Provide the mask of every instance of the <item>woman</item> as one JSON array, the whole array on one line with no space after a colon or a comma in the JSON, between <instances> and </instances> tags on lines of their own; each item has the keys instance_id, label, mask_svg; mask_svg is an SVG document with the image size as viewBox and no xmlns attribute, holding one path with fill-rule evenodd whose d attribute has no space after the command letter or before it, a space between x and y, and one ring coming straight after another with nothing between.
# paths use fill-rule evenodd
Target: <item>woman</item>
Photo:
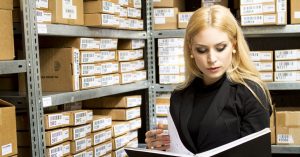
<instances>
[{"instance_id":1,"label":"woman","mask_svg":"<svg viewBox=\"0 0 300 157\"><path fill-rule=\"evenodd\" d=\"M170 114L178 132L180 138L185 147L192 153L199 153L219 146L230 142L252 133L259 131L265 128L269 127L269 118L271 111L271 100L270 95L265 85L259 77L259 73L255 68L249 58L249 49L243 35L242 31L234 17L228 9L221 6L216 5L210 7L198 9L193 15L190 20L186 30L184 50L184 55L186 67L186 81L181 85L172 93L171 98ZM147 132L145 141L148 148L163 150L169 149L170 137L166 135L162 135L162 129L152 130Z\"/></svg>"}]
</instances>

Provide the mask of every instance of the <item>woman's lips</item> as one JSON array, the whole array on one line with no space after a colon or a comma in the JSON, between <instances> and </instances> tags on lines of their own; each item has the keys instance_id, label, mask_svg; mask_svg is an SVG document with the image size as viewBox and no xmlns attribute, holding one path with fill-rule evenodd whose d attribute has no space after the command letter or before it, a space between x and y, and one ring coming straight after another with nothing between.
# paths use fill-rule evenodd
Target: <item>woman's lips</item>
<instances>
[{"instance_id":1,"label":"woman's lips","mask_svg":"<svg viewBox=\"0 0 300 157\"><path fill-rule=\"evenodd\" d=\"M220 68L221 67L213 67L211 68L207 68L207 70L213 73L217 72Z\"/></svg>"}]
</instances>

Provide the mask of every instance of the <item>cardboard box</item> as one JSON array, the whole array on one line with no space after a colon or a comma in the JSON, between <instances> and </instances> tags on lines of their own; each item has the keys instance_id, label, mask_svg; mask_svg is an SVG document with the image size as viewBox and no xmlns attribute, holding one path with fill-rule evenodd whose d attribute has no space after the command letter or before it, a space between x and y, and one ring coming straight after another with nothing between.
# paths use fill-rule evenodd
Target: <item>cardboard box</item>
<instances>
[{"instance_id":1,"label":"cardboard box","mask_svg":"<svg viewBox=\"0 0 300 157\"><path fill-rule=\"evenodd\" d=\"M139 71L135 71L134 75L135 73L135 81L142 81L147 79L147 71L146 70L143 70Z\"/></svg>"},{"instance_id":2,"label":"cardboard box","mask_svg":"<svg viewBox=\"0 0 300 157\"><path fill-rule=\"evenodd\" d=\"M118 39L102 38L98 41L100 42L99 44L100 50L117 50L118 43Z\"/></svg>"},{"instance_id":3,"label":"cardboard box","mask_svg":"<svg viewBox=\"0 0 300 157\"><path fill-rule=\"evenodd\" d=\"M129 23L129 28L127 29L132 30L143 30L144 29L144 25L143 20L135 19L127 19Z\"/></svg>"},{"instance_id":4,"label":"cardboard box","mask_svg":"<svg viewBox=\"0 0 300 157\"><path fill-rule=\"evenodd\" d=\"M276 4L273 2L269 2L271 3L260 3L256 4L242 5L240 7L240 15L246 15L261 14L265 14L276 13Z\"/></svg>"},{"instance_id":5,"label":"cardboard box","mask_svg":"<svg viewBox=\"0 0 300 157\"><path fill-rule=\"evenodd\" d=\"M273 126L274 127L270 127L271 133L271 144L276 144L276 136L275 127Z\"/></svg>"},{"instance_id":6,"label":"cardboard box","mask_svg":"<svg viewBox=\"0 0 300 157\"><path fill-rule=\"evenodd\" d=\"M61 128L63 129L59 129L48 131L45 132L45 136L46 140L45 139L46 146L52 146L57 144L62 143L66 141L71 140L70 131L70 129L68 128ZM29 135L28 137L30 137Z\"/></svg>"},{"instance_id":7,"label":"cardboard box","mask_svg":"<svg viewBox=\"0 0 300 157\"><path fill-rule=\"evenodd\" d=\"M184 46L184 38L161 38L159 39L158 40L158 47L176 47L183 48Z\"/></svg>"},{"instance_id":8,"label":"cardboard box","mask_svg":"<svg viewBox=\"0 0 300 157\"><path fill-rule=\"evenodd\" d=\"M142 104L142 99L141 95L135 95L131 96L112 96L100 98L87 100L83 101L84 107L87 108L129 108L139 106Z\"/></svg>"},{"instance_id":9,"label":"cardboard box","mask_svg":"<svg viewBox=\"0 0 300 157\"><path fill-rule=\"evenodd\" d=\"M112 141L107 141L109 142L106 142L102 144L100 144L96 146L94 146L93 151L94 149L94 154L96 157L100 157L101 155L101 157L105 155L106 154L110 154L108 153L112 151Z\"/></svg>"},{"instance_id":10,"label":"cardboard box","mask_svg":"<svg viewBox=\"0 0 300 157\"><path fill-rule=\"evenodd\" d=\"M158 59L158 64L159 66L164 65L184 65L184 56L160 56Z\"/></svg>"},{"instance_id":11,"label":"cardboard box","mask_svg":"<svg viewBox=\"0 0 300 157\"><path fill-rule=\"evenodd\" d=\"M40 49L41 76L42 88L43 92L70 92L74 91L79 90L79 50L75 48L52 48L48 49Z\"/></svg>"},{"instance_id":12,"label":"cardboard box","mask_svg":"<svg viewBox=\"0 0 300 157\"><path fill-rule=\"evenodd\" d=\"M1 33L0 40L0 51L1 49L0 56L0 60L12 60L15 58L14 49L13 29L12 16L12 11L10 10L0 10L0 20L1 18L0 27L0 35ZM8 2L8 0L4 1L2 0L0 3L0 7L2 2ZM8 6L4 5L2 5L6 7ZM11 5L12 7L12 4Z\"/></svg>"},{"instance_id":13,"label":"cardboard box","mask_svg":"<svg viewBox=\"0 0 300 157\"><path fill-rule=\"evenodd\" d=\"M127 157L127 155L124 149L125 148L121 148L112 152L112 157Z\"/></svg>"},{"instance_id":14,"label":"cardboard box","mask_svg":"<svg viewBox=\"0 0 300 157\"><path fill-rule=\"evenodd\" d=\"M91 129L92 125L91 124L87 124L85 125L74 127L70 127L70 140L77 140L81 138L85 137L91 134Z\"/></svg>"},{"instance_id":15,"label":"cardboard box","mask_svg":"<svg viewBox=\"0 0 300 157\"><path fill-rule=\"evenodd\" d=\"M247 15L241 16L241 25L244 26L251 26L268 25L274 25L281 24L278 21L279 16L278 18L277 14L259 14L255 15Z\"/></svg>"},{"instance_id":16,"label":"cardboard box","mask_svg":"<svg viewBox=\"0 0 300 157\"><path fill-rule=\"evenodd\" d=\"M100 50L100 39L92 38L82 38L64 37L46 37L42 36L44 37L39 38L39 44L40 48L73 48L71 47L77 48L81 50Z\"/></svg>"},{"instance_id":17,"label":"cardboard box","mask_svg":"<svg viewBox=\"0 0 300 157\"><path fill-rule=\"evenodd\" d=\"M288 144L289 145L299 145L300 143L300 128L298 127L276 127L276 144L280 145L284 144L284 145Z\"/></svg>"},{"instance_id":18,"label":"cardboard box","mask_svg":"<svg viewBox=\"0 0 300 157\"><path fill-rule=\"evenodd\" d=\"M278 71L293 71L300 70L300 61L298 60L294 60L296 61L275 61L275 70Z\"/></svg>"},{"instance_id":19,"label":"cardboard box","mask_svg":"<svg viewBox=\"0 0 300 157\"><path fill-rule=\"evenodd\" d=\"M181 65L160 65L159 68L159 74L184 74L185 72L185 66Z\"/></svg>"},{"instance_id":20,"label":"cardboard box","mask_svg":"<svg viewBox=\"0 0 300 157\"><path fill-rule=\"evenodd\" d=\"M80 67L80 75L83 76L100 75L106 74L115 73L119 71L119 62L104 62L104 63L86 64L81 64Z\"/></svg>"},{"instance_id":21,"label":"cardboard box","mask_svg":"<svg viewBox=\"0 0 300 157\"><path fill-rule=\"evenodd\" d=\"M181 74L179 75L159 75L159 80L160 84L177 84L183 82L185 79L185 75L181 75Z\"/></svg>"},{"instance_id":22,"label":"cardboard box","mask_svg":"<svg viewBox=\"0 0 300 157\"><path fill-rule=\"evenodd\" d=\"M244 5L255 4L259 3L270 2L271 4L271 2L275 3L276 0L240 0L240 5Z\"/></svg>"},{"instance_id":23,"label":"cardboard box","mask_svg":"<svg viewBox=\"0 0 300 157\"><path fill-rule=\"evenodd\" d=\"M130 18L141 19L142 15L141 9L134 8L128 7L127 10L127 17Z\"/></svg>"},{"instance_id":24,"label":"cardboard box","mask_svg":"<svg viewBox=\"0 0 300 157\"><path fill-rule=\"evenodd\" d=\"M37 23L43 23L50 24L52 21L52 13L50 11L42 10L36 10L36 15Z\"/></svg>"},{"instance_id":25,"label":"cardboard box","mask_svg":"<svg viewBox=\"0 0 300 157\"><path fill-rule=\"evenodd\" d=\"M142 121L141 123L141 118L138 118L128 121L129 123L129 129L130 131L139 129L140 127L141 129Z\"/></svg>"},{"instance_id":26,"label":"cardboard box","mask_svg":"<svg viewBox=\"0 0 300 157\"><path fill-rule=\"evenodd\" d=\"M121 6L128 7L129 5L129 0L118 0L118 4Z\"/></svg>"},{"instance_id":27,"label":"cardboard box","mask_svg":"<svg viewBox=\"0 0 300 157\"><path fill-rule=\"evenodd\" d=\"M290 21L291 19L291 24L300 24L300 4L299 0L298 1L296 0L291 0L290 3L291 14L291 18Z\"/></svg>"},{"instance_id":28,"label":"cardboard box","mask_svg":"<svg viewBox=\"0 0 300 157\"><path fill-rule=\"evenodd\" d=\"M66 156L70 154L70 148L71 146L69 141L63 143L52 147L46 148L46 157L59 156Z\"/></svg>"},{"instance_id":29,"label":"cardboard box","mask_svg":"<svg viewBox=\"0 0 300 157\"><path fill-rule=\"evenodd\" d=\"M136 8L141 9L142 7L142 0L129 0L129 4L133 4L133 7Z\"/></svg>"},{"instance_id":30,"label":"cardboard box","mask_svg":"<svg viewBox=\"0 0 300 157\"><path fill-rule=\"evenodd\" d=\"M187 28L188 23L190 19L193 14L193 12L179 12L178 15L178 28Z\"/></svg>"},{"instance_id":31,"label":"cardboard box","mask_svg":"<svg viewBox=\"0 0 300 157\"><path fill-rule=\"evenodd\" d=\"M84 25L83 6L83 1L81 0L63 1L65 0L53 0L49 1L49 11L53 12L52 13L52 23L64 24L77 25ZM73 2L72 4L69 2Z\"/></svg>"},{"instance_id":32,"label":"cardboard box","mask_svg":"<svg viewBox=\"0 0 300 157\"><path fill-rule=\"evenodd\" d=\"M94 114L97 115L108 115L112 117L112 120L129 120L140 117L140 107L133 107L135 108L123 109L98 109L94 110Z\"/></svg>"},{"instance_id":33,"label":"cardboard box","mask_svg":"<svg viewBox=\"0 0 300 157\"><path fill-rule=\"evenodd\" d=\"M130 141L135 139L138 138L138 130L132 130L127 134L128 136L128 140Z\"/></svg>"},{"instance_id":34,"label":"cardboard box","mask_svg":"<svg viewBox=\"0 0 300 157\"><path fill-rule=\"evenodd\" d=\"M44 114L44 120L45 130L54 129L64 127L70 126L70 114L67 112L59 112L61 113L56 113Z\"/></svg>"},{"instance_id":35,"label":"cardboard box","mask_svg":"<svg viewBox=\"0 0 300 157\"><path fill-rule=\"evenodd\" d=\"M158 47L158 55L159 57L164 56L177 56L184 55L184 51L183 47ZM178 43L181 44L181 43L182 42Z\"/></svg>"},{"instance_id":36,"label":"cardboard box","mask_svg":"<svg viewBox=\"0 0 300 157\"><path fill-rule=\"evenodd\" d=\"M109 0L97 0L95 1L85 1L84 4L84 12L85 14L90 13L100 13L115 14L115 3L114 3Z\"/></svg>"},{"instance_id":37,"label":"cardboard box","mask_svg":"<svg viewBox=\"0 0 300 157\"><path fill-rule=\"evenodd\" d=\"M84 77L80 77L80 88L81 90L95 88L101 87L102 83L101 76L82 76Z\"/></svg>"},{"instance_id":38,"label":"cardboard box","mask_svg":"<svg viewBox=\"0 0 300 157\"><path fill-rule=\"evenodd\" d=\"M117 137L125 134L129 132L129 123L125 121L113 121L112 128L112 135L113 137Z\"/></svg>"},{"instance_id":39,"label":"cardboard box","mask_svg":"<svg viewBox=\"0 0 300 157\"><path fill-rule=\"evenodd\" d=\"M120 74L109 74L107 75L102 75L101 79L102 83L101 87L116 85L119 85L120 83Z\"/></svg>"},{"instance_id":40,"label":"cardboard box","mask_svg":"<svg viewBox=\"0 0 300 157\"><path fill-rule=\"evenodd\" d=\"M300 127L300 108L276 108L276 128L277 126L288 127Z\"/></svg>"},{"instance_id":41,"label":"cardboard box","mask_svg":"<svg viewBox=\"0 0 300 157\"><path fill-rule=\"evenodd\" d=\"M177 29L177 25L178 21L177 20L178 8L154 8L154 30L172 29Z\"/></svg>"},{"instance_id":42,"label":"cardboard box","mask_svg":"<svg viewBox=\"0 0 300 157\"><path fill-rule=\"evenodd\" d=\"M13 0L1 0L0 3L0 10L13 10Z\"/></svg>"},{"instance_id":43,"label":"cardboard box","mask_svg":"<svg viewBox=\"0 0 300 157\"><path fill-rule=\"evenodd\" d=\"M123 7L119 5L115 5L115 12L118 17L127 18L128 14L127 8L125 7Z\"/></svg>"},{"instance_id":44,"label":"cardboard box","mask_svg":"<svg viewBox=\"0 0 300 157\"><path fill-rule=\"evenodd\" d=\"M269 82L273 82L274 80L273 72L260 72L260 77L262 81Z\"/></svg>"},{"instance_id":45,"label":"cardboard box","mask_svg":"<svg viewBox=\"0 0 300 157\"><path fill-rule=\"evenodd\" d=\"M166 117L168 115L170 106L169 104L156 104L156 114L157 116L161 116Z\"/></svg>"},{"instance_id":46,"label":"cardboard box","mask_svg":"<svg viewBox=\"0 0 300 157\"><path fill-rule=\"evenodd\" d=\"M137 148L138 148L138 139L137 138L132 140L126 145L126 147Z\"/></svg>"},{"instance_id":47,"label":"cardboard box","mask_svg":"<svg viewBox=\"0 0 300 157\"><path fill-rule=\"evenodd\" d=\"M117 22L117 17L115 15L107 14L96 13L94 14L84 14L84 24L85 26L89 26L105 28L117 28L119 24L118 20Z\"/></svg>"},{"instance_id":48,"label":"cardboard box","mask_svg":"<svg viewBox=\"0 0 300 157\"><path fill-rule=\"evenodd\" d=\"M156 104L166 104L170 105L170 100L171 94L160 94L156 96Z\"/></svg>"},{"instance_id":49,"label":"cardboard box","mask_svg":"<svg viewBox=\"0 0 300 157\"><path fill-rule=\"evenodd\" d=\"M70 157L93 157L94 155L94 153L93 148L90 148L74 155L70 155Z\"/></svg>"},{"instance_id":50,"label":"cardboard box","mask_svg":"<svg viewBox=\"0 0 300 157\"><path fill-rule=\"evenodd\" d=\"M291 49L287 50L275 50L275 59L276 61L281 60L299 60L300 58L300 49Z\"/></svg>"},{"instance_id":51,"label":"cardboard box","mask_svg":"<svg viewBox=\"0 0 300 157\"><path fill-rule=\"evenodd\" d=\"M120 61L120 66L119 71L120 73L129 72L137 70L141 70L145 68L144 61L145 60L135 60L137 61L121 62Z\"/></svg>"},{"instance_id":52,"label":"cardboard box","mask_svg":"<svg viewBox=\"0 0 300 157\"><path fill-rule=\"evenodd\" d=\"M48 0L36 0L36 8L38 9L42 9L47 10L49 8L49 4Z\"/></svg>"},{"instance_id":53,"label":"cardboard box","mask_svg":"<svg viewBox=\"0 0 300 157\"><path fill-rule=\"evenodd\" d=\"M103 155L103 157L112 157L111 151L110 153Z\"/></svg>"},{"instance_id":54,"label":"cardboard box","mask_svg":"<svg viewBox=\"0 0 300 157\"><path fill-rule=\"evenodd\" d=\"M300 81L300 72L298 71L286 71L284 72L274 72L274 81L277 82L285 82L296 81Z\"/></svg>"},{"instance_id":55,"label":"cardboard box","mask_svg":"<svg viewBox=\"0 0 300 157\"><path fill-rule=\"evenodd\" d=\"M106 129L111 127L112 125L112 118L109 116L95 115L92 122L92 132L94 132Z\"/></svg>"},{"instance_id":56,"label":"cardboard box","mask_svg":"<svg viewBox=\"0 0 300 157\"><path fill-rule=\"evenodd\" d=\"M138 49L140 50L119 50L117 51L118 57L118 61L130 61L140 59L144 58L143 57L143 53L144 55L143 49Z\"/></svg>"},{"instance_id":57,"label":"cardboard box","mask_svg":"<svg viewBox=\"0 0 300 157\"><path fill-rule=\"evenodd\" d=\"M273 71L273 61L266 61L264 62L253 62L257 70L261 72L262 71L267 71L268 72Z\"/></svg>"},{"instance_id":58,"label":"cardboard box","mask_svg":"<svg viewBox=\"0 0 300 157\"><path fill-rule=\"evenodd\" d=\"M92 147L92 140L91 136L89 136L73 141L71 141L70 145L71 145L70 149L71 154L75 154L91 147Z\"/></svg>"},{"instance_id":59,"label":"cardboard box","mask_svg":"<svg viewBox=\"0 0 300 157\"><path fill-rule=\"evenodd\" d=\"M273 51L250 51L250 54L249 54L252 61L273 61Z\"/></svg>"},{"instance_id":60,"label":"cardboard box","mask_svg":"<svg viewBox=\"0 0 300 157\"><path fill-rule=\"evenodd\" d=\"M93 133L92 138L93 138L92 142L93 140L93 145L97 145L104 142L111 140L112 136L112 129L110 128L108 129Z\"/></svg>"},{"instance_id":61,"label":"cardboard box","mask_svg":"<svg viewBox=\"0 0 300 157\"><path fill-rule=\"evenodd\" d=\"M201 6L204 7L209 7L213 5L221 5L227 7L228 7L228 1L226 0L214 0L216 1L212 0L214 1L210 0L201 0Z\"/></svg>"},{"instance_id":62,"label":"cardboard box","mask_svg":"<svg viewBox=\"0 0 300 157\"><path fill-rule=\"evenodd\" d=\"M154 0L153 3L153 7L156 8L164 8L164 7L168 8L172 8L174 7L179 8L180 11L184 11L185 9L185 1L179 0Z\"/></svg>"},{"instance_id":63,"label":"cardboard box","mask_svg":"<svg viewBox=\"0 0 300 157\"><path fill-rule=\"evenodd\" d=\"M31 143L30 133L28 129L27 131L18 131L17 134L17 146L20 147L30 147Z\"/></svg>"},{"instance_id":64,"label":"cardboard box","mask_svg":"<svg viewBox=\"0 0 300 157\"><path fill-rule=\"evenodd\" d=\"M113 61L117 60L117 55L116 51L112 50L110 50L105 51L80 51L80 62L81 64L88 63L96 63L100 62Z\"/></svg>"},{"instance_id":65,"label":"cardboard box","mask_svg":"<svg viewBox=\"0 0 300 157\"><path fill-rule=\"evenodd\" d=\"M68 112L70 115L70 125L72 126L76 126L89 123L92 122L93 118L93 111L91 110L77 110L73 111L68 111Z\"/></svg>"},{"instance_id":66,"label":"cardboard box","mask_svg":"<svg viewBox=\"0 0 300 157\"><path fill-rule=\"evenodd\" d=\"M140 49L145 47L145 40L141 39L119 39L118 45L118 49L121 50L129 50Z\"/></svg>"},{"instance_id":67,"label":"cardboard box","mask_svg":"<svg viewBox=\"0 0 300 157\"><path fill-rule=\"evenodd\" d=\"M129 142L128 138L128 134L125 134L123 135L112 139L112 149L115 150L116 150L124 146Z\"/></svg>"},{"instance_id":68,"label":"cardboard box","mask_svg":"<svg viewBox=\"0 0 300 157\"><path fill-rule=\"evenodd\" d=\"M121 79L120 84L125 84L132 83L136 81L136 73L134 72L128 72L126 73L121 73Z\"/></svg>"}]
</instances>

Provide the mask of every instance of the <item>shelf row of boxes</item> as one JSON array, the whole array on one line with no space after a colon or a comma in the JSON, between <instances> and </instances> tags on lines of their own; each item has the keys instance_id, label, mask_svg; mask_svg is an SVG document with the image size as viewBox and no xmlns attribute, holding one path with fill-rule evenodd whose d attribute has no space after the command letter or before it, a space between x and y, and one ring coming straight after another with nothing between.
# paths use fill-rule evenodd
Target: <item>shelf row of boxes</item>
<instances>
[{"instance_id":1,"label":"shelf row of boxes","mask_svg":"<svg viewBox=\"0 0 300 157\"><path fill-rule=\"evenodd\" d=\"M102 156L124 157L127 156L123 148L125 147L138 147L138 129L141 128L140 108L142 101L141 95L133 95L131 96L114 96L94 99L82 102L82 108L86 108L84 109L68 111L62 111L55 109L45 111L50 113L44 114L45 134L46 156L55 156L59 157L66 156L73 156L88 155L97 157ZM18 140L18 146L21 153L24 157L27 157L29 151L25 154L23 154L28 148L30 142L28 128L28 123L22 123L28 121L28 117L23 115L17 116ZM81 106L77 104L76 106Z\"/></svg>"},{"instance_id":2,"label":"shelf row of boxes","mask_svg":"<svg viewBox=\"0 0 300 157\"><path fill-rule=\"evenodd\" d=\"M122 29L139 30L143 30L142 9L142 1L140 0L96 0L92 1L76 0L71 1L61 0L36 0L36 9L37 22L40 23L69 24L70 25L82 25L96 27L107 28ZM14 22L20 22L20 10L19 5L16 1L14 12Z\"/></svg>"}]
</instances>

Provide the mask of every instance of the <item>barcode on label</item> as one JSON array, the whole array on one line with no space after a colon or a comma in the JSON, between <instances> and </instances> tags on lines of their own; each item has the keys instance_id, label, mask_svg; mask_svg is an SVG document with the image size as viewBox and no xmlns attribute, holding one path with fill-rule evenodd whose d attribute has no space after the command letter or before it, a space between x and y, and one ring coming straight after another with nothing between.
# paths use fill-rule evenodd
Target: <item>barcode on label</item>
<instances>
[{"instance_id":1,"label":"barcode on label","mask_svg":"<svg viewBox=\"0 0 300 157\"><path fill-rule=\"evenodd\" d=\"M93 46L95 43L94 39L85 38L81 38L80 45L80 49L89 49L93 48Z\"/></svg>"},{"instance_id":2,"label":"barcode on label","mask_svg":"<svg viewBox=\"0 0 300 157\"><path fill-rule=\"evenodd\" d=\"M250 15L248 16L241 16L242 24L243 25L259 25L263 24L263 19L264 21L263 15Z\"/></svg>"},{"instance_id":3,"label":"barcode on label","mask_svg":"<svg viewBox=\"0 0 300 157\"><path fill-rule=\"evenodd\" d=\"M79 128L75 128L74 131L74 140L84 137L86 134L86 126L83 126Z\"/></svg>"},{"instance_id":4,"label":"barcode on label","mask_svg":"<svg viewBox=\"0 0 300 157\"><path fill-rule=\"evenodd\" d=\"M185 14L179 14L179 22L182 22L187 23L190 19L192 15L192 13L189 13Z\"/></svg>"},{"instance_id":5,"label":"barcode on label","mask_svg":"<svg viewBox=\"0 0 300 157\"><path fill-rule=\"evenodd\" d=\"M102 1L103 7L103 11L107 12L108 13L114 14L115 10L114 5L112 2L106 1Z\"/></svg>"},{"instance_id":6,"label":"barcode on label","mask_svg":"<svg viewBox=\"0 0 300 157\"><path fill-rule=\"evenodd\" d=\"M278 143L293 144L294 143L293 136L288 134L278 134L277 137L277 141Z\"/></svg>"},{"instance_id":7,"label":"barcode on label","mask_svg":"<svg viewBox=\"0 0 300 157\"><path fill-rule=\"evenodd\" d=\"M81 52L81 63L93 63L94 62L95 54L94 52L89 52L87 53Z\"/></svg>"},{"instance_id":8,"label":"barcode on label","mask_svg":"<svg viewBox=\"0 0 300 157\"><path fill-rule=\"evenodd\" d=\"M106 154L107 150L106 152L106 145L102 145L95 148L95 156L101 156L105 154Z\"/></svg>"},{"instance_id":9,"label":"barcode on label","mask_svg":"<svg viewBox=\"0 0 300 157\"><path fill-rule=\"evenodd\" d=\"M64 146L60 145L52 148L51 147L49 153L50 151L50 157L59 157L63 156L63 147Z\"/></svg>"},{"instance_id":10,"label":"barcode on label","mask_svg":"<svg viewBox=\"0 0 300 157\"><path fill-rule=\"evenodd\" d=\"M49 127L55 127L61 125L62 125L62 119L63 115L61 114L57 114L53 115L49 115L48 119L49 117Z\"/></svg>"},{"instance_id":11,"label":"barcode on label","mask_svg":"<svg viewBox=\"0 0 300 157\"><path fill-rule=\"evenodd\" d=\"M75 148L76 152L77 152L86 148L87 147L87 143L86 139L81 139L76 141L75 140L75 145L76 145L75 147L76 149Z\"/></svg>"},{"instance_id":12,"label":"barcode on label","mask_svg":"<svg viewBox=\"0 0 300 157\"><path fill-rule=\"evenodd\" d=\"M63 141L63 130L57 130L59 131L52 132L51 135L51 145L59 142Z\"/></svg>"},{"instance_id":13,"label":"barcode on label","mask_svg":"<svg viewBox=\"0 0 300 157\"><path fill-rule=\"evenodd\" d=\"M154 9L154 17L173 17L174 15L174 9Z\"/></svg>"},{"instance_id":14,"label":"barcode on label","mask_svg":"<svg viewBox=\"0 0 300 157\"><path fill-rule=\"evenodd\" d=\"M75 113L75 125L78 125L86 123L87 117L87 112L85 111L83 112Z\"/></svg>"}]
</instances>

